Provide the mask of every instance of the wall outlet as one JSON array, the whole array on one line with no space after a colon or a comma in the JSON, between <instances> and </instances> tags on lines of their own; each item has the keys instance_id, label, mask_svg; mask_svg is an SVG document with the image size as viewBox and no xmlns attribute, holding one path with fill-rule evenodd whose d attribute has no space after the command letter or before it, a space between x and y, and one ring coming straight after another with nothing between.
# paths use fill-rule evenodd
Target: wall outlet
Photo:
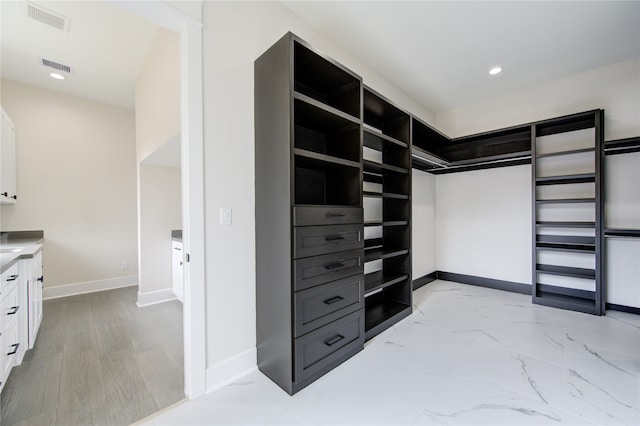
<instances>
[{"instance_id":1,"label":"wall outlet","mask_svg":"<svg viewBox=\"0 0 640 426\"><path fill-rule=\"evenodd\" d=\"M124 259L121 263L121 270L127 270L129 267L128 262L125 260Z\"/></svg>"},{"instance_id":2,"label":"wall outlet","mask_svg":"<svg viewBox=\"0 0 640 426\"><path fill-rule=\"evenodd\" d=\"M221 208L220 211L220 224L223 225L231 225L232 221L232 210L229 208Z\"/></svg>"}]
</instances>

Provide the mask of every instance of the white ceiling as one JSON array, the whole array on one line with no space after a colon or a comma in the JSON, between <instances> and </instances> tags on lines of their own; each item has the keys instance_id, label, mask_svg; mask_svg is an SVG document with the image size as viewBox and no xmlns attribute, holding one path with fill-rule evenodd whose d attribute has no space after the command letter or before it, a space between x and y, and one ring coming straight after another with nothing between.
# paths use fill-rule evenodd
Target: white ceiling
<instances>
[{"instance_id":1,"label":"white ceiling","mask_svg":"<svg viewBox=\"0 0 640 426\"><path fill-rule=\"evenodd\" d=\"M0 74L5 78L45 89L68 94L130 109L134 109L134 83L158 30L158 26L135 16L108 2L94 1L41 1L33 3L47 9L51 12L70 18L69 32L64 32L30 18L25 13L25 1L4 1L0 2L1 12L1 59ZM48 74L52 71L39 64L39 57L72 66L75 72L62 81L52 79Z\"/></svg>"},{"instance_id":2,"label":"white ceiling","mask_svg":"<svg viewBox=\"0 0 640 426\"><path fill-rule=\"evenodd\" d=\"M434 112L467 104L546 81L640 56L640 1L622 2L513 2L341 1L284 1L284 5L381 74L388 80ZM62 32L26 17L23 11L24 1L2 1L1 6L1 75L5 78L122 107L133 108L134 82L159 27L103 1L43 1L35 3L71 19L70 32ZM38 62L39 56L73 66L76 73L63 81L53 80ZM503 65L503 73L494 77L488 76L488 69L496 64Z\"/></svg>"},{"instance_id":3,"label":"white ceiling","mask_svg":"<svg viewBox=\"0 0 640 426\"><path fill-rule=\"evenodd\" d=\"M433 112L454 108L536 84L640 56L640 2L591 1L547 2L491 2L479 1L471 2L383 1L379 2L345 1L337 2L315 1L284 1L284 5L380 73L387 79ZM499 63L505 71L496 76L488 76L488 70Z\"/></svg>"}]
</instances>

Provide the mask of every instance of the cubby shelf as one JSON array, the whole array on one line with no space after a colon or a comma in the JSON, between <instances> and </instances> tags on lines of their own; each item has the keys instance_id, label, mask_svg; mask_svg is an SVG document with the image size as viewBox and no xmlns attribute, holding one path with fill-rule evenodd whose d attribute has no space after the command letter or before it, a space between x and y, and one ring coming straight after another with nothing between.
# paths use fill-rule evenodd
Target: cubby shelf
<instances>
[{"instance_id":1,"label":"cubby shelf","mask_svg":"<svg viewBox=\"0 0 640 426\"><path fill-rule=\"evenodd\" d=\"M405 226L409 224L409 222L405 220L392 221L390 220L388 221L365 221L364 224L365 227L382 226L388 227L397 226Z\"/></svg>"},{"instance_id":2,"label":"cubby shelf","mask_svg":"<svg viewBox=\"0 0 640 426\"><path fill-rule=\"evenodd\" d=\"M377 296L385 292L383 291L367 298L365 302L365 339L370 339L399 321L401 319L406 317L411 314L411 305L392 300L384 299L380 300Z\"/></svg>"},{"instance_id":3,"label":"cubby shelf","mask_svg":"<svg viewBox=\"0 0 640 426\"><path fill-rule=\"evenodd\" d=\"M594 253L595 251L594 246L566 244L542 243L538 243L535 250L540 250L559 251L564 252L587 253Z\"/></svg>"},{"instance_id":4,"label":"cubby shelf","mask_svg":"<svg viewBox=\"0 0 640 426\"><path fill-rule=\"evenodd\" d=\"M403 142L392 137L386 135L371 126L365 124L363 125L364 133L364 137L363 142L364 146L380 150L386 146L397 146L401 148L408 148L407 143Z\"/></svg>"}]
</instances>

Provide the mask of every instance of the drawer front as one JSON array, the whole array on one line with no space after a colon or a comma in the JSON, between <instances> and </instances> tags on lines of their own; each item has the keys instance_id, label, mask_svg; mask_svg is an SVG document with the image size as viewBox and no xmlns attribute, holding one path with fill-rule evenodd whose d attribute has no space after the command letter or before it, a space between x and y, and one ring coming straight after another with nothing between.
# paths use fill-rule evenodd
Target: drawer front
<instances>
[{"instance_id":1,"label":"drawer front","mask_svg":"<svg viewBox=\"0 0 640 426\"><path fill-rule=\"evenodd\" d=\"M364 269L364 250L361 249L301 259L294 260L295 277L294 290L298 291L336 280L363 273Z\"/></svg>"},{"instance_id":2,"label":"drawer front","mask_svg":"<svg viewBox=\"0 0 640 426\"><path fill-rule=\"evenodd\" d=\"M364 229L363 225L335 225L333 226L318 226L300 227L294 228L294 237L295 241L294 252L294 258L301 258L361 248L364 248Z\"/></svg>"},{"instance_id":3,"label":"drawer front","mask_svg":"<svg viewBox=\"0 0 640 426\"><path fill-rule=\"evenodd\" d=\"M19 298L19 293L17 287L13 287L7 294L3 292L2 296L2 312L5 317L5 324L12 319L15 315L16 318L20 309Z\"/></svg>"},{"instance_id":4,"label":"drawer front","mask_svg":"<svg viewBox=\"0 0 640 426\"><path fill-rule=\"evenodd\" d=\"M15 287L18 282L19 277L18 266L19 265L15 264L2 274L1 278L2 282L1 283L2 287L0 291L4 294L8 293Z\"/></svg>"},{"instance_id":5,"label":"drawer front","mask_svg":"<svg viewBox=\"0 0 640 426\"><path fill-rule=\"evenodd\" d=\"M5 323L5 328L3 333L1 342L2 354L0 354L3 358L3 373L4 378L3 383L7 379L12 367L16 364L16 361L20 343L19 340L18 325L17 321L12 321L9 323Z\"/></svg>"},{"instance_id":6,"label":"drawer front","mask_svg":"<svg viewBox=\"0 0 640 426\"><path fill-rule=\"evenodd\" d=\"M333 224L359 224L363 223L363 209L352 207L293 207L293 220L294 226L332 225Z\"/></svg>"},{"instance_id":7,"label":"drawer front","mask_svg":"<svg viewBox=\"0 0 640 426\"><path fill-rule=\"evenodd\" d=\"M294 316L295 314L294 335L298 337L355 311L364 308L364 275L360 274L340 280L295 293Z\"/></svg>"},{"instance_id":8,"label":"drawer front","mask_svg":"<svg viewBox=\"0 0 640 426\"><path fill-rule=\"evenodd\" d=\"M364 345L364 310L359 310L351 314L303 336L295 340L295 381L299 382L323 369L338 365L346 354L362 349Z\"/></svg>"}]
</instances>

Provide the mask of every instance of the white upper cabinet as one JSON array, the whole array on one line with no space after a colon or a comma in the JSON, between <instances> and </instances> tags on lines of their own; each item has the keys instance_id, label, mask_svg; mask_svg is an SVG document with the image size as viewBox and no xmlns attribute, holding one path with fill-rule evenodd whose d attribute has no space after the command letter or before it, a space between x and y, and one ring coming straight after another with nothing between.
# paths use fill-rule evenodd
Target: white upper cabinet
<instances>
[{"instance_id":1,"label":"white upper cabinet","mask_svg":"<svg viewBox=\"0 0 640 426\"><path fill-rule=\"evenodd\" d=\"M0 160L0 204L11 204L15 203L17 199L16 184L16 154L15 127L8 116L2 108L1 111L1 121Z\"/></svg>"}]
</instances>

